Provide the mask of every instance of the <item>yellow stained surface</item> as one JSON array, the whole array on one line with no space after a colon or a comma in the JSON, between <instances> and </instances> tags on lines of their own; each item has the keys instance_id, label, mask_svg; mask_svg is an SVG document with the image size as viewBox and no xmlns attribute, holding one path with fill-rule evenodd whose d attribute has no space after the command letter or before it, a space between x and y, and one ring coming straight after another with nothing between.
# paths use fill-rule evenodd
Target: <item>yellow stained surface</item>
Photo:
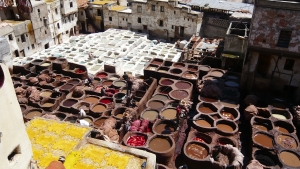
<instances>
[{"instance_id":1,"label":"yellow stained surface","mask_svg":"<svg viewBox=\"0 0 300 169\"><path fill-rule=\"evenodd\" d=\"M101 5L108 4L109 3L113 3L117 1L113 1L99 0L94 0L94 2L90 2L90 4Z\"/></svg>"}]
</instances>

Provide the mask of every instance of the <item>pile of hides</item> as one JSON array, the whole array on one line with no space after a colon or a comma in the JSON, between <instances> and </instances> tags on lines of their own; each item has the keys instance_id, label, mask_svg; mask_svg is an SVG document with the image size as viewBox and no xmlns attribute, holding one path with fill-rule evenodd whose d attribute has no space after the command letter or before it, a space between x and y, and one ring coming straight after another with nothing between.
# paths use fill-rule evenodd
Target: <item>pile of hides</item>
<instances>
[{"instance_id":1,"label":"pile of hides","mask_svg":"<svg viewBox=\"0 0 300 169\"><path fill-rule=\"evenodd\" d=\"M119 136L117 130L115 129L116 125L117 122L115 118L111 117L110 117L104 121L103 126L99 129L103 132L100 133L103 133L104 137L104 138L106 141L117 142L119 141Z\"/></svg>"},{"instance_id":2,"label":"pile of hides","mask_svg":"<svg viewBox=\"0 0 300 169\"><path fill-rule=\"evenodd\" d=\"M134 120L136 121L132 122L129 130L132 131L147 132L151 129L148 128L149 122L148 120L141 120L143 121L139 120Z\"/></svg>"}]
</instances>

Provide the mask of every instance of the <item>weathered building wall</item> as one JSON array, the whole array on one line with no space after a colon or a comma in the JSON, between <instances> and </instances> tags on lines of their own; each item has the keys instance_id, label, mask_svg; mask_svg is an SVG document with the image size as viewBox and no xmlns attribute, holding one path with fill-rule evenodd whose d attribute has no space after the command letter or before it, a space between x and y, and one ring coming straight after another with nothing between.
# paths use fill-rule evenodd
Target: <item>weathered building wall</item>
<instances>
[{"instance_id":1,"label":"weathered building wall","mask_svg":"<svg viewBox=\"0 0 300 169\"><path fill-rule=\"evenodd\" d=\"M206 14L204 14L202 23L200 31L200 35L201 37L212 38L224 38L226 34L228 27L230 23L230 21L225 19L215 18L212 17Z\"/></svg>"},{"instance_id":2,"label":"weathered building wall","mask_svg":"<svg viewBox=\"0 0 300 169\"><path fill-rule=\"evenodd\" d=\"M298 11L279 9L266 8L260 7L255 7L255 13L253 16L251 28L251 32L249 40L249 45L252 46L262 48L275 50L279 50L283 52L293 52L300 53L300 12ZM281 29L282 30L291 30L292 32L290 43L288 48L277 47L277 44Z\"/></svg>"},{"instance_id":3,"label":"weathered building wall","mask_svg":"<svg viewBox=\"0 0 300 169\"><path fill-rule=\"evenodd\" d=\"M1 31L0 32L0 37L2 37L6 38L8 43L9 43L10 48L9 49L12 55L10 56L14 57L15 55L15 53L14 52L19 50L19 48L17 44L15 35L13 29L14 28L10 25L6 24L4 27L4 25L0 26Z\"/></svg>"},{"instance_id":4,"label":"weathered building wall","mask_svg":"<svg viewBox=\"0 0 300 169\"><path fill-rule=\"evenodd\" d=\"M60 0L61 6L61 13L64 15L66 15L77 12L78 10L77 1L75 0Z\"/></svg>"}]
</instances>

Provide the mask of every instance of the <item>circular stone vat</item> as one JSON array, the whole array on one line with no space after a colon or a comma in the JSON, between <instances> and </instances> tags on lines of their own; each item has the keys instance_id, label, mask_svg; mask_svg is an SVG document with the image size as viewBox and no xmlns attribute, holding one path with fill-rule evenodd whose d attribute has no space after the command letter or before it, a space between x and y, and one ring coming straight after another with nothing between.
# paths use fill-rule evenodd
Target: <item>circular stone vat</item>
<instances>
[{"instance_id":1,"label":"circular stone vat","mask_svg":"<svg viewBox=\"0 0 300 169\"><path fill-rule=\"evenodd\" d=\"M191 79L198 79L198 78L197 74L196 74L192 72L188 71L184 73L183 76L184 78Z\"/></svg>"},{"instance_id":2,"label":"circular stone vat","mask_svg":"<svg viewBox=\"0 0 300 169\"><path fill-rule=\"evenodd\" d=\"M205 102L203 103L198 103L197 107L197 111L200 113L207 114L215 113L219 110L214 105L210 103L205 103Z\"/></svg>"},{"instance_id":3,"label":"circular stone vat","mask_svg":"<svg viewBox=\"0 0 300 169\"><path fill-rule=\"evenodd\" d=\"M185 64L181 63L173 63L173 67L180 68L186 67L185 66Z\"/></svg>"},{"instance_id":4,"label":"circular stone vat","mask_svg":"<svg viewBox=\"0 0 300 169\"><path fill-rule=\"evenodd\" d=\"M173 139L171 137L159 135L157 135L155 136L151 138L150 137L149 144L149 149L154 152L159 153L161 153L171 151L171 150L175 143Z\"/></svg>"},{"instance_id":5,"label":"circular stone vat","mask_svg":"<svg viewBox=\"0 0 300 169\"><path fill-rule=\"evenodd\" d=\"M207 143L205 144L210 144L212 141L212 137L206 134L198 132L195 132L193 137L193 141L197 141Z\"/></svg>"},{"instance_id":6,"label":"circular stone vat","mask_svg":"<svg viewBox=\"0 0 300 169\"><path fill-rule=\"evenodd\" d=\"M116 95L115 93L113 97L117 100L122 100L122 98L127 94L123 93L116 93Z\"/></svg>"},{"instance_id":7,"label":"circular stone vat","mask_svg":"<svg viewBox=\"0 0 300 169\"><path fill-rule=\"evenodd\" d=\"M191 88L192 85L190 83L183 81L179 81L175 83L175 87L177 87L179 89L187 89Z\"/></svg>"},{"instance_id":8,"label":"circular stone vat","mask_svg":"<svg viewBox=\"0 0 300 169\"><path fill-rule=\"evenodd\" d=\"M209 66L205 66L203 65L199 67L200 72L201 71L205 71L206 72L210 71L210 67Z\"/></svg>"},{"instance_id":9,"label":"circular stone vat","mask_svg":"<svg viewBox=\"0 0 300 169\"><path fill-rule=\"evenodd\" d=\"M165 109L160 112L160 116L164 118L165 119L169 120L173 120L177 118L177 110L174 108L168 108L166 109Z\"/></svg>"},{"instance_id":10,"label":"circular stone vat","mask_svg":"<svg viewBox=\"0 0 300 169\"><path fill-rule=\"evenodd\" d=\"M108 117L101 117L97 119L96 119L93 124L94 124L95 127L100 128L104 122L107 118Z\"/></svg>"},{"instance_id":11,"label":"circular stone vat","mask_svg":"<svg viewBox=\"0 0 300 169\"><path fill-rule=\"evenodd\" d=\"M75 85L78 85L80 82L80 80L78 79L73 78L73 79L68 80L67 83Z\"/></svg>"},{"instance_id":12,"label":"circular stone vat","mask_svg":"<svg viewBox=\"0 0 300 169\"><path fill-rule=\"evenodd\" d=\"M236 146L233 140L230 139L225 137L221 137L217 139L217 143L220 145L225 145L229 144L235 147L236 147Z\"/></svg>"},{"instance_id":13,"label":"circular stone vat","mask_svg":"<svg viewBox=\"0 0 300 169\"><path fill-rule=\"evenodd\" d=\"M173 84L175 82L172 80L168 79L164 79L160 81L160 85L165 86L169 86Z\"/></svg>"},{"instance_id":14,"label":"circular stone vat","mask_svg":"<svg viewBox=\"0 0 300 169\"><path fill-rule=\"evenodd\" d=\"M267 118L271 117L271 115L270 111L266 109L262 109L258 108L258 112L257 116L260 117L269 119Z\"/></svg>"},{"instance_id":15,"label":"circular stone vat","mask_svg":"<svg viewBox=\"0 0 300 169\"><path fill-rule=\"evenodd\" d=\"M66 118L66 114L62 113L55 113L54 115L62 121Z\"/></svg>"},{"instance_id":16,"label":"circular stone vat","mask_svg":"<svg viewBox=\"0 0 300 169\"><path fill-rule=\"evenodd\" d=\"M225 119L230 120L235 120L239 119L239 114L238 110L237 110L234 108L227 107L223 107L220 112L221 116Z\"/></svg>"},{"instance_id":17,"label":"circular stone vat","mask_svg":"<svg viewBox=\"0 0 300 169\"><path fill-rule=\"evenodd\" d=\"M109 75L109 80L113 80L114 81L120 79L120 76L118 75L111 75L110 77Z\"/></svg>"},{"instance_id":18,"label":"circular stone vat","mask_svg":"<svg viewBox=\"0 0 300 169\"><path fill-rule=\"evenodd\" d=\"M147 142L148 138L149 137L145 134L143 133L133 132L135 133L131 132L129 132L124 136L123 141L123 143L127 146L131 147L140 148L145 146ZM140 141L137 141L138 140Z\"/></svg>"},{"instance_id":19,"label":"circular stone vat","mask_svg":"<svg viewBox=\"0 0 300 169\"><path fill-rule=\"evenodd\" d=\"M40 59L36 59L32 61L31 64L35 65L39 65L44 61Z\"/></svg>"},{"instance_id":20,"label":"circular stone vat","mask_svg":"<svg viewBox=\"0 0 300 169\"><path fill-rule=\"evenodd\" d=\"M78 118L75 116L71 116L67 117L64 121L66 121L72 123L76 123L76 122Z\"/></svg>"},{"instance_id":21,"label":"circular stone vat","mask_svg":"<svg viewBox=\"0 0 300 169\"><path fill-rule=\"evenodd\" d=\"M42 65L39 66L43 67L47 67L51 66L51 62L47 61L40 64Z\"/></svg>"},{"instance_id":22,"label":"circular stone vat","mask_svg":"<svg viewBox=\"0 0 300 169\"><path fill-rule=\"evenodd\" d=\"M220 70L214 70L210 72L209 75L215 77L222 77L224 74L224 72Z\"/></svg>"},{"instance_id":23,"label":"circular stone vat","mask_svg":"<svg viewBox=\"0 0 300 169\"><path fill-rule=\"evenodd\" d=\"M43 90L40 94L41 97L46 97L47 98L51 97L52 93L52 91L50 90Z\"/></svg>"},{"instance_id":24,"label":"circular stone vat","mask_svg":"<svg viewBox=\"0 0 300 169\"><path fill-rule=\"evenodd\" d=\"M287 112L289 111L283 110L279 110L273 109L272 112L272 116L280 120L287 120L291 118L291 115Z\"/></svg>"},{"instance_id":25,"label":"circular stone vat","mask_svg":"<svg viewBox=\"0 0 300 169\"><path fill-rule=\"evenodd\" d=\"M217 77L209 76L205 76L204 75L203 80L208 81L210 81L216 84L220 82L219 81Z\"/></svg>"},{"instance_id":26,"label":"circular stone vat","mask_svg":"<svg viewBox=\"0 0 300 169\"><path fill-rule=\"evenodd\" d=\"M196 141L192 141L188 143L184 146L184 152L186 156L194 160L200 160L204 159L208 156L210 151L208 146L204 143Z\"/></svg>"},{"instance_id":27,"label":"circular stone vat","mask_svg":"<svg viewBox=\"0 0 300 169\"><path fill-rule=\"evenodd\" d=\"M165 67L160 67L158 70L158 72L163 72L167 73L169 70L169 68Z\"/></svg>"},{"instance_id":28,"label":"circular stone vat","mask_svg":"<svg viewBox=\"0 0 300 169\"><path fill-rule=\"evenodd\" d=\"M296 139L293 137L289 135L283 134L281 134L277 136L276 139L277 144L278 144L282 147L288 149L296 149L298 147L298 143Z\"/></svg>"},{"instance_id":29,"label":"circular stone vat","mask_svg":"<svg viewBox=\"0 0 300 169\"><path fill-rule=\"evenodd\" d=\"M238 83L234 81L229 81L231 80L227 81L226 80L225 85L228 87L235 87L235 88L239 87L239 83Z\"/></svg>"},{"instance_id":30,"label":"circular stone vat","mask_svg":"<svg viewBox=\"0 0 300 169\"><path fill-rule=\"evenodd\" d=\"M278 164L278 158L273 154L267 151L262 150L258 150L256 151L255 151L254 155L254 159L260 162L262 165L270 167L275 166Z\"/></svg>"},{"instance_id":31,"label":"circular stone vat","mask_svg":"<svg viewBox=\"0 0 300 169\"><path fill-rule=\"evenodd\" d=\"M283 151L279 153L279 157L280 161L286 165L291 167L300 168L300 160L299 155L294 152L290 151Z\"/></svg>"},{"instance_id":32,"label":"circular stone vat","mask_svg":"<svg viewBox=\"0 0 300 169\"><path fill-rule=\"evenodd\" d=\"M113 102L113 98L109 97L105 97L103 98L102 98L98 101L101 103L105 104L109 104Z\"/></svg>"},{"instance_id":33,"label":"circular stone vat","mask_svg":"<svg viewBox=\"0 0 300 169\"><path fill-rule=\"evenodd\" d=\"M34 117L38 117L42 116L43 110L41 109L32 109L28 111L25 116L26 119L33 119Z\"/></svg>"},{"instance_id":34,"label":"circular stone vat","mask_svg":"<svg viewBox=\"0 0 300 169\"><path fill-rule=\"evenodd\" d=\"M105 86L110 86L114 83L113 82L112 80L107 80L103 82L102 85Z\"/></svg>"},{"instance_id":35,"label":"circular stone vat","mask_svg":"<svg viewBox=\"0 0 300 169\"><path fill-rule=\"evenodd\" d=\"M217 132L218 131L223 134L233 134L237 132L238 128L237 124L231 121L225 120L219 120L215 121L215 123L217 128Z\"/></svg>"},{"instance_id":36,"label":"circular stone vat","mask_svg":"<svg viewBox=\"0 0 300 169\"><path fill-rule=\"evenodd\" d=\"M159 100L150 100L149 102L148 100L147 107L154 109L160 109L164 107L165 103Z\"/></svg>"},{"instance_id":37,"label":"circular stone vat","mask_svg":"<svg viewBox=\"0 0 300 169\"><path fill-rule=\"evenodd\" d=\"M181 74L182 72L182 70L181 69L173 68L175 69L171 69L170 72L170 73L177 74Z\"/></svg>"},{"instance_id":38,"label":"circular stone vat","mask_svg":"<svg viewBox=\"0 0 300 169\"><path fill-rule=\"evenodd\" d=\"M125 112L126 108L124 107L118 107L114 109L112 113L114 117L116 117L118 119L123 119L123 113Z\"/></svg>"},{"instance_id":39,"label":"circular stone vat","mask_svg":"<svg viewBox=\"0 0 300 169\"><path fill-rule=\"evenodd\" d=\"M190 71L194 71L192 72L198 71L198 66L190 65L188 65L188 70Z\"/></svg>"},{"instance_id":40,"label":"circular stone vat","mask_svg":"<svg viewBox=\"0 0 300 169\"><path fill-rule=\"evenodd\" d=\"M154 60L150 63L156 65L161 65L163 62L163 60L159 59L152 59Z\"/></svg>"},{"instance_id":41,"label":"circular stone vat","mask_svg":"<svg viewBox=\"0 0 300 169\"><path fill-rule=\"evenodd\" d=\"M63 101L62 105L66 107L70 107L77 103L78 101L74 99L65 99L67 100Z\"/></svg>"},{"instance_id":42,"label":"circular stone vat","mask_svg":"<svg viewBox=\"0 0 300 169\"><path fill-rule=\"evenodd\" d=\"M93 96L87 96L83 101L89 103L93 103L91 104L95 103L98 103L99 101L99 97Z\"/></svg>"},{"instance_id":43,"label":"circular stone vat","mask_svg":"<svg viewBox=\"0 0 300 169\"><path fill-rule=\"evenodd\" d=\"M172 90L172 88L167 86L161 86L158 88L158 92L163 94L167 94L171 92Z\"/></svg>"},{"instance_id":44,"label":"circular stone vat","mask_svg":"<svg viewBox=\"0 0 300 169\"><path fill-rule=\"evenodd\" d=\"M75 105L73 106L78 110L82 109L85 110L87 113L89 111L90 103L85 102L81 101Z\"/></svg>"},{"instance_id":45,"label":"circular stone vat","mask_svg":"<svg viewBox=\"0 0 300 169\"><path fill-rule=\"evenodd\" d=\"M199 101L211 103L218 102L218 99L214 98L212 98L201 96L199 94Z\"/></svg>"},{"instance_id":46,"label":"circular stone vat","mask_svg":"<svg viewBox=\"0 0 300 169\"><path fill-rule=\"evenodd\" d=\"M255 134L253 138L253 142L265 148L272 149L274 146L274 142L273 138L269 135L265 133L259 132Z\"/></svg>"},{"instance_id":47,"label":"circular stone vat","mask_svg":"<svg viewBox=\"0 0 300 169\"><path fill-rule=\"evenodd\" d=\"M237 108L238 106L238 105L235 101L228 99L222 99L221 101L220 99L220 103L224 106L226 107Z\"/></svg>"},{"instance_id":48,"label":"circular stone vat","mask_svg":"<svg viewBox=\"0 0 300 169\"><path fill-rule=\"evenodd\" d=\"M141 118L146 119L144 120L154 121L158 116L159 112L156 110L146 110L141 114Z\"/></svg>"},{"instance_id":49,"label":"circular stone vat","mask_svg":"<svg viewBox=\"0 0 300 169\"><path fill-rule=\"evenodd\" d=\"M258 130L267 132L273 129L272 122L270 120L258 117L254 117L253 119L252 117L250 124L251 122L252 127Z\"/></svg>"},{"instance_id":50,"label":"circular stone vat","mask_svg":"<svg viewBox=\"0 0 300 169\"><path fill-rule=\"evenodd\" d=\"M174 121L166 120L161 120L159 121L158 121L154 124L152 128L153 128L153 132L157 134L167 134L165 135L171 134L175 132L177 127L176 123Z\"/></svg>"},{"instance_id":51,"label":"circular stone vat","mask_svg":"<svg viewBox=\"0 0 300 169\"><path fill-rule=\"evenodd\" d=\"M108 74L104 72L100 72L98 73L97 73L96 77L100 78L101 79L105 78L109 75Z\"/></svg>"},{"instance_id":52,"label":"circular stone vat","mask_svg":"<svg viewBox=\"0 0 300 169\"><path fill-rule=\"evenodd\" d=\"M202 114L196 114L198 115L194 116L193 120L193 124L197 127L195 128L199 128L199 130L208 129L210 129L214 127L214 119L213 119L210 117L206 115Z\"/></svg>"},{"instance_id":53,"label":"circular stone vat","mask_svg":"<svg viewBox=\"0 0 300 169\"><path fill-rule=\"evenodd\" d=\"M48 99L48 100L44 102L42 100L41 104L42 102L41 107L45 108L49 108L55 105L56 101L55 99Z\"/></svg>"},{"instance_id":54,"label":"circular stone vat","mask_svg":"<svg viewBox=\"0 0 300 169\"><path fill-rule=\"evenodd\" d=\"M284 121L275 121L274 124L274 128L278 131L282 133L288 134L293 133L295 132L295 128L291 124Z\"/></svg>"},{"instance_id":55,"label":"circular stone vat","mask_svg":"<svg viewBox=\"0 0 300 169\"><path fill-rule=\"evenodd\" d=\"M158 69L158 65L150 64L146 69L146 70L150 70L155 71Z\"/></svg>"},{"instance_id":56,"label":"circular stone vat","mask_svg":"<svg viewBox=\"0 0 300 169\"><path fill-rule=\"evenodd\" d=\"M114 80L113 85L119 88L124 87L128 84L124 81L120 80L116 81L115 82Z\"/></svg>"},{"instance_id":57,"label":"circular stone vat","mask_svg":"<svg viewBox=\"0 0 300 169\"><path fill-rule=\"evenodd\" d=\"M170 92L169 95L171 97L176 100L181 100L189 97L189 93L187 91L183 90L174 90Z\"/></svg>"},{"instance_id":58,"label":"circular stone vat","mask_svg":"<svg viewBox=\"0 0 300 169\"><path fill-rule=\"evenodd\" d=\"M94 105L91 110L93 111L91 112L98 113L102 113L107 110L107 106L105 104L99 103L95 105Z\"/></svg>"},{"instance_id":59,"label":"circular stone vat","mask_svg":"<svg viewBox=\"0 0 300 169\"><path fill-rule=\"evenodd\" d=\"M154 100L159 100L164 101L169 100L169 97L167 95L161 94L157 94L151 98Z\"/></svg>"},{"instance_id":60,"label":"circular stone vat","mask_svg":"<svg viewBox=\"0 0 300 169\"><path fill-rule=\"evenodd\" d=\"M64 90L70 91L74 86L73 84L66 84L62 86L61 89Z\"/></svg>"}]
</instances>

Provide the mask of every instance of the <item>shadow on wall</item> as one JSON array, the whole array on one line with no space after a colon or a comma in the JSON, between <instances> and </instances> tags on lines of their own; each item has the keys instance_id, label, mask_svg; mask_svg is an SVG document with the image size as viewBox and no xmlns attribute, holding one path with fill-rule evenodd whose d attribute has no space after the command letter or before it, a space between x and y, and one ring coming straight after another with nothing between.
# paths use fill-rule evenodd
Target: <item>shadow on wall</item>
<instances>
[{"instance_id":1,"label":"shadow on wall","mask_svg":"<svg viewBox=\"0 0 300 169\"><path fill-rule=\"evenodd\" d=\"M4 78L5 80L4 76L4 73L2 68L0 65L0 89L2 87L4 83Z\"/></svg>"}]
</instances>

